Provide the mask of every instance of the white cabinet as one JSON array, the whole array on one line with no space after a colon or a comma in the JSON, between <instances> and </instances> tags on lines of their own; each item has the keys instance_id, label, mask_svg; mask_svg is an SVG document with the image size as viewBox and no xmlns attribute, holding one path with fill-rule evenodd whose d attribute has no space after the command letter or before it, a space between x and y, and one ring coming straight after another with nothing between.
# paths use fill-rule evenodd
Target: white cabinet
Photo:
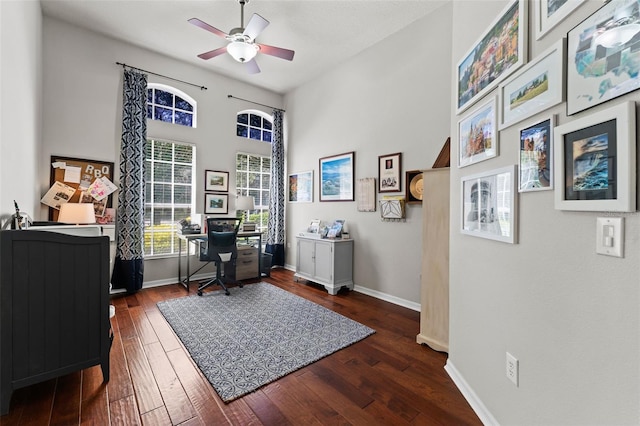
<instances>
[{"instance_id":1,"label":"white cabinet","mask_svg":"<svg viewBox=\"0 0 640 426\"><path fill-rule=\"evenodd\" d=\"M336 240L308 238L297 236L297 263L295 277L296 281L301 278L323 285L331 295L335 295L341 287L346 287L353 291L354 286L352 270L353 262L353 240Z\"/></svg>"}]
</instances>

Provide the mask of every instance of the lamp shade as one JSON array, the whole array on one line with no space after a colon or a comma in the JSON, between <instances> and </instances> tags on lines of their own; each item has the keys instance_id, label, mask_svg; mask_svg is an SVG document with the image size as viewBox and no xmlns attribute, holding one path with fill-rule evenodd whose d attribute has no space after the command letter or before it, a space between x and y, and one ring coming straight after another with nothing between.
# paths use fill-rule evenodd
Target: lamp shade
<instances>
[{"instance_id":1,"label":"lamp shade","mask_svg":"<svg viewBox=\"0 0 640 426\"><path fill-rule=\"evenodd\" d=\"M245 211L247 210L251 210L255 209L254 198L251 196L238 196L237 198L236 209L239 210Z\"/></svg>"},{"instance_id":2,"label":"lamp shade","mask_svg":"<svg viewBox=\"0 0 640 426\"><path fill-rule=\"evenodd\" d=\"M230 43L227 47L227 51L236 61L244 63L249 61L255 57L257 53L258 49L257 45L240 41L235 41Z\"/></svg>"},{"instance_id":3,"label":"lamp shade","mask_svg":"<svg viewBox=\"0 0 640 426\"><path fill-rule=\"evenodd\" d=\"M96 222L94 210L94 205L91 203L63 203L60 207L58 218L58 222L73 224L92 224Z\"/></svg>"}]
</instances>

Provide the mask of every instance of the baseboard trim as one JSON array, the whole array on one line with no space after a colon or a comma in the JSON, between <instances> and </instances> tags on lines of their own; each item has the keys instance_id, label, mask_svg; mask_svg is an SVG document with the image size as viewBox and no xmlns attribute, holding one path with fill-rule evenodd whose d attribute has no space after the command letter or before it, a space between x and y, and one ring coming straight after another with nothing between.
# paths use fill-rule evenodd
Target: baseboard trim
<instances>
[{"instance_id":1,"label":"baseboard trim","mask_svg":"<svg viewBox=\"0 0 640 426\"><path fill-rule=\"evenodd\" d=\"M469 404L484 425L500 425L494 417L455 367L449 358L444 368Z\"/></svg>"}]
</instances>

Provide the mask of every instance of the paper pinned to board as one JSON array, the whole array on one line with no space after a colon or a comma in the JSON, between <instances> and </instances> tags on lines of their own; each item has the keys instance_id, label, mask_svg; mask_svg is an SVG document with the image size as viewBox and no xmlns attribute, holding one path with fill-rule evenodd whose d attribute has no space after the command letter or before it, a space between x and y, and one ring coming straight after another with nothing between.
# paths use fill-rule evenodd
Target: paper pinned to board
<instances>
[{"instance_id":1,"label":"paper pinned to board","mask_svg":"<svg viewBox=\"0 0 640 426\"><path fill-rule=\"evenodd\" d=\"M99 201L109 196L109 195L117 190L117 186L111 182L108 178L103 176L94 180L88 188L87 193L97 201Z\"/></svg>"},{"instance_id":2,"label":"paper pinned to board","mask_svg":"<svg viewBox=\"0 0 640 426\"><path fill-rule=\"evenodd\" d=\"M75 183L80 183L81 173L81 169L80 167L72 166L69 165L64 168L65 169L64 176L63 180L66 182Z\"/></svg>"},{"instance_id":3,"label":"paper pinned to board","mask_svg":"<svg viewBox=\"0 0 640 426\"><path fill-rule=\"evenodd\" d=\"M61 204L69 202L69 201L76 191L76 189L70 186L58 181L56 181L42 198L40 202L55 209L59 209Z\"/></svg>"}]
</instances>

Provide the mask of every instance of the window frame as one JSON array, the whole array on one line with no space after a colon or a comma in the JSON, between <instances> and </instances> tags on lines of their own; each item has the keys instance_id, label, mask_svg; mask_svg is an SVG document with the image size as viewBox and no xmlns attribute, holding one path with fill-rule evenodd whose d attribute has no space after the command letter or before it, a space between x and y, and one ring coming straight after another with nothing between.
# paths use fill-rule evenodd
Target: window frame
<instances>
[{"instance_id":1,"label":"window frame","mask_svg":"<svg viewBox=\"0 0 640 426\"><path fill-rule=\"evenodd\" d=\"M147 92L151 89L164 91L173 95L173 105L169 106L156 104L154 99L152 97L152 110L155 105L172 110L172 121L170 122L147 117L147 119L171 124L175 124L189 128L197 128L197 102L195 99L184 92L174 87L159 83L147 83ZM175 114L176 110L181 112L190 113L192 116L192 121L191 126L188 126L175 122ZM191 106L193 110L189 111L178 108L175 107L175 97L177 96L188 102ZM146 105L149 105L148 100Z\"/></svg>"},{"instance_id":2,"label":"window frame","mask_svg":"<svg viewBox=\"0 0 640 426\"><path fill-rule=\"evenodd\" d=\"M240 151L238 151L235 156L236 162L235 170L236 176L236 196L251 196L250 191L266 192L267 196L266 199L269 200L270 194L269 184L265 190L262 177L258 188L250 188L248 184L249 180L246 180L247 185L242 187L240 186L242 181L239 176L239 173L244 173L249 174L251 170L239 170L238 167L240 155L247 155L247 164L250 164L249 157L257 157L261 159L261 170L262 168L262 160L266 158L271 162L271 155ZM269 205L260 204L259 202L265 199L261 196L259 201L254 195L254 199L255 209L248 211L248 215L245 217L249 217L257 215L264 220L256 222L256 230L266 236L268 223ZM271 164L270 162L268 176L270 185L271 179ZM260 171L259 175L266 175L267 173ZM237 211L242 213L243 217L247 211ZM266 213L266 218L262 215Z\"/></svg>"},{"instance_id":3,"label":"window frame","mask_svg":"<svg viewBox=\"0 0 640 426\"><path fill-rule=\"evenodd\" d=\"M273 139L273 116L263 111L255 109L248 109L237 112L236 117L236 136L239 138L257 142L272 143ZM262 121L260 127L251 125L251 115L261 116ZM261 133L261 139L251 138L251 129L259 129ZM238 126L247 126L247 136L242 136L238 134ZM248 114L247 123L239 123L239 117L243 114ZM265 131L270 133L271 136L271 140L264 140L264 133ZM271 127L270 129L265 128L264 124L264 120L268 121Z\"/></svg>"}]
</instances>

